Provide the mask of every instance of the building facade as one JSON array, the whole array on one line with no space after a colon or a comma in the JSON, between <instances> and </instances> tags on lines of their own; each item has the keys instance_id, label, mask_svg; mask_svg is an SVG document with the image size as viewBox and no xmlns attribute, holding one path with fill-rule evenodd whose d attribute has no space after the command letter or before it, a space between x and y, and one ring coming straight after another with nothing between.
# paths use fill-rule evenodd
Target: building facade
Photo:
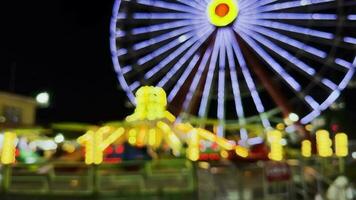
<instances>
[{"instance_id":1,"label":"building facade","mask_svg":"<svg viewBox=\"0 0 356 200\"><path fill-rule=\"evenodd\" d=\"M0 126L6 127L8 126L12 127L13 126L31 126L35 124L36 114L36 101L32 98L22 96L5 92L0 92Z\"/></svg>"}]
</instances>

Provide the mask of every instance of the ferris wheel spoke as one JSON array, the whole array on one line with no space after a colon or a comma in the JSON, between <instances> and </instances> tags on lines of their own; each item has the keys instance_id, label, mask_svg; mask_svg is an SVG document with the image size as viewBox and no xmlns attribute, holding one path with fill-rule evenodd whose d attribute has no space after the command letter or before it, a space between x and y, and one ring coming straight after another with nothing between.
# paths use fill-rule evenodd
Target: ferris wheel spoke
<instances>
[{"instance_id":1,"label":"ferris wheel spoke","mask_svg":"<svg viewBox=\"0 0 356 200\"><path fill-rule=\"evenodd\" d=\"M224 128L223 123L225 119L225 78L226 58L226 50L225 46L226 46L225 40L226 34L226 28L222 28L224 29L221 29L221 41L219 53L219 59L218 76L218 80L217 109L217 118L218 118L220 122L218 129L217 135L221 136L222 138L224 135Z\"/></svg>"},{"instance_id":2,"label":"ferris wheel spoke","mask_svg":"<svg viewBox=\"0 0 356 200\"><path fill-rule=\"evenodd\" d=\"M246 13L250 13L262 6L272 3L276 1L279 1L277 0L256 0L252 1L249 2L252 2L244 7L241 7L241 14Z\"/></svg>"},{"instance_id":3,"label":"ferris wheel spoke","mask_svg":"<svg viewBox=\"0 0 356 200\"><path fill-rule=\"evenodd\" d=\"M205 52L201 62L195 75L192 81L191 85L183 103L183 111L184 109L187 113L192 101L192 100L200 82L201 82L202 75L207 65L209 58L210 57L212 52L211 48L208 48Z\"/></svg>"},{"instance_id":4,"label":"ferris wheel spoke","mask_svg":"<svg viewBox=\"0 0 356 200\"><path fill-rule=\"evenodd\" d=\"M197 15L193 14L177 13L151 13L137 12L132 14L133 19L152 20L159 20L172 19L176 20L177 19L197 19L206 20L204 13Z\"/></svg>"},{"instance_id":5,"label":"ferris wheel spoke","mask_svg":"<svg viewBox=\"0 0 356 200\"><path fill-rule=\"evenodd\" d=\"M137 0L136 3L143 5L159 8L162 8L177 11L190 13L199 14L203 12L195 7L187 6L181 4L173 3L157 0Z\"/></svg>"},{"instance_id":6,"label":"ferris wheel spoke","mask_svg":"<svg viewBox=\"0 0 356 200\"><path fill-rule=\"evenodd\" d=\"M301 61L288 52L274 44L265 38L261 36L257 36L255 33L249 32L249 35L253 37L253 38L261 43L265 46L273 51L281 57L289 62L293 65L298 67L301 71L303 71L308 75L310 79L314 80L316 77L316 80L323 80L321 81L313 81L315 82L319 85L325 86L333 91L338 89L337 85L331 81L327 79L323 79L317 75L314 69L307 64ZM352 63L349 62L339 58L335 58L335 64L337 64L343 67L348 70L349 70L353 68ZM255 30L254 28L250 28L251 31Z\"/></svg>"},{"instance_id":7,"label":"ferris wheel spoke","mask_svg":"<svg viewBox=\"0 0 356 200\"><path fill-rule=\"evenodd\" d=\"M199 20L187 19L185 20L178 20L173 22L163 23L146 26L134 28L131 31L132 34L135 35L149 33L165 30L170 29L176 28L193 25L202 23L202 20Z\"/></svg>"},{"instance_id":8,"label":"ferris wheel spoke","mask_svg":"<svg viewBox=\"0 0 356 200\"><path fill-rule=\"evenodd\" d=\"M239 4L239 10L240 8L241 12L244 12L246 8L247 8L252 5L253 5L257 2L259 1L257 0L249 0L251 1L243 0L245 1L240 1Z\"/></svg>"},{"instance_id":9,"label":"ferris wheel spoke","mask_svg":"<svg viewBox=\"0 0 356 200\"><path fill-rule=\"evenodd\" d=\"M218 29L214 44L213 50L212 53L212 57L210 61L207 75L206 80L204 86L203 92L199 109L198 114L200 117L204 117L204 119L207 115L207 109L211 96L211 91L212 81L214 77L215 73L214 73L217 63L218 55L221 43L222 42L221 29Z\"/></svg>"},{"instance_id":10,"label":"ferris wheel spoke","mask_svg":"<svg viewBox=\"0 0 356 200\"><path fill-rule=\"evenodd\" d=\"M285 71L281 65L276 62L273 58L256 43L251 39L252 38L243 32L245 31L238 29L240 28L236 28L237 33L246 41L249 45L272 69L283 78L284 81L296 92L297 92L301 91L301 87L299 83Z\"/></svg>"},{"instance_id":11,"label":"ferris wheel spoke","mask_svg":"<svg viewBox=\"0 0 356 200\"><path fill-rule=\"evenodd\" d=\"M290 1L281 3L277 3L269 5L263 6L257 9L258 12L262 12L275 11L287 9L294 8L303 7L320 4L333 2L336 0L310 0L306 1L296 0L292 0L294 1Z\"/></svg>"},{"instance_id":12,"label":"ferris wheel spoke","mask_svg":"<svg viewBox=\"0 0 356 200\"><path fill-rule=\"evenodd\" d=\"M264 37L261 35L257 34L253 32L254 28L248 28L252 31L247 31L248 35L250 36L274 52L278 55L283 59L289 62L292 66L296 66L299 70L304 72L308 77L311 80L319 85L321 85L327 88L331 88L332 87L335 89L335 87L331 85L335 85L335 83L334 83L329 80L329 82L327 81L316 81L320 79L319 75L317 75L315 70L312 67L305 63L300 60L285 50L279 47L272 42L268 40ZM328 83L327 85L324 83Z\"/></svg>"},{"instance_id":13,"label":"ferris wheel spoke","mask_svg":"<svg viewBox=\"0 0 356 200\"><path fill-rule=\"evenodd\" d=\"M205 41L209 38L210 34L206 34L184 54L178 61L169 71L169 72L165 74L165 75L157 85L157 86L162 87L164 87L167 83L187 61L201 46Z\"/></svg>"},{"instance_id":14,"label":"ferris wheel spoke","mask_svg":"<svg viewBox=\"0 0 356 200\"><path fill-rule=\"evenodd\" d=\"M336 64L344 68L345 69L349 70L353 68L354 68L353 64L345 60L340 58L336 58L334 61Z\"/></svg>"},{"instance_id":15,"label":"ferris wheel spoke","mask_svg":"<svg viewBox=\"0 0 356 200\"><path fill-rule=\"evenodd\" d=\"M234 59L233 51L231 45L229 45L229 42L233 40L231 40L231 35L227 33L225 33L225 38L224 36L225 44L226 45L224 45L226 49L229 67L231 83L232 85L232 90L234 98L235 110L238 117L238 122L241 127L245 127L246 125L246 121L243 107L242 102L241 95L237 73L235 60ZM248 137L248 136L247 132L245 128L241 128L240 131L240 136L242 141L247 141Z\"/></svg>"},{"instance_id":16,"label":"ferris wheel spoke","mask_svg":"<svg viewBox=\"0 0 356 200\"><path fill-rule=\"evenodd\" d=\"M279 47L275 44L258 33L254 32L253 28L249 27L243 30L249 35L249 36L277 54L282 58L286 60L309 76L314 76L316 73L315 69L311 67L294 56L287 51L280 47Z\"/></svg>"},{"instance_id":17,"label":"ferris wheel spoke","mask_svg":"<svg viewBox=\"0 0 356 200\"><path fill-rule=\"evenodd\" d=\"M162 69L173 60L178 56L188 49L191 46L198 41L201 40L201 36L202 37L206 38L207 37L212 33L213 29L214 28L210 27L208 29L203 32L198 33L191 38L189 39L177 49L172 53L164 59L156 66L154 67L144 75L145 79L149 79L158 72Z\"/></svg>"},{"instance_id":18,"label":"ferris wheel spoke","mask_svg":"<svg viewBox=\"0 0 356 200\"><path fill-rule=\"evenodd\" d=\"M325 58L327 57L327 53L326 52L306 44L300 41L294 39L285 35L279 33L260 26L252 26L245 24L246 26L250 26L252 30L269 37L279 41L287 45L292 46L298 49L306 52L310 54L321 58Z\"/></svg>"},{"instance_id":19,"label":"ferris wheel spoke","mask_svg":"<svg viewBox=\"0 0 356 200\"><path fill-rule=\"evenodd\" d=\"M337 20L338 18L339 17L335 14L312 13L311 13L261 13L257 14L254 14L244 15L244 17L248 17L250 19L263 19L282 20L328 20Z\"/></svg>"},{"instance_id":20,"label":"ferris wheel spoke","mask_svg":"<svg viewBox=\"0 0 356 200\"><path fill-rule=\"evenodd\" d=\"M270 123L265 113L265 109L260 97L257 91L256 87L246 63L245 59L242 53L239 45L235 37L233 32L229 31L229 38L231 39L231 43L232 49L233 49L238 61L240 67L244 78L250 93L256 109L261 119L262 123L265 128L267 128L271 127Z\"/></svg>"},{"instance_id":21,"label":"ferris wheel spoke","mask_svg":"<svg viewBox=\"0 0 356 200\"><path fill-rule=\"evenodd\" d=\"M170 102L174 99L178 92L181 88L192 71L198 62L200 58L199 54L196 54L192 59L187 67L180 78L179 78L177 82L173 88L169 93L168 97L168 101Z\"/></svg>"},{"instance_id":22,"label":"ferris wheel spoke","mask_svg":"<svg viewBox=\"0 0 356 200\"><path fill-rule=\"evenodd\" d=\"M149 46L155 45L166 40L182 35L185 33L195 30L198 27L191 26L187 26L185 27L184 27L177 29L171 31L155 37L153 37L147 40L137 43L133 45L133 49L137 51L138 50L145 48ZM181 39L184 40L184 39L185 38Z\"/></svg>"},{"instance_id":23,"label":"ferris wheel spoke","mask_svg":"<svg viewBox=\"0 0 356 200\"><path fill-rule=\"evenodd\" d=\"M343 42L350 44L356 45L356 37L351 37L347 36L343 38Z\"/></svg>"},{"instance_id":24,"label":"ferris wheel spoke","mask_svg":"<svg viewBox=\"0 0 356 200\"><path fill-rule=\"evenodd\" d=\"M205 12L205 6L200 3L200 2L189 0L176 0L179 2L189 6L196 9L201 11L204 12Z\"/></svg>"},{"instance_id":25,"label":"ferris wheel spoke","mask_svg":"<svg viewBox=\"0 0 356 200\"><path fill-rule=\"evenodd\" d=\"M115 30L111 30L113 35L115 35L116 39L118 38L122 38L126 36L126 34L123 30L119 29Z\"/></svg>"},{"instance_id":26,"label":"ferris wheel spoke","mask_svg":"<svg viewBox=\"0 0 356 200\"><path fill-rule=\"evenodd\" d=\"M312 36L324 39L331 40L335 38L334 34L326 32L297 26L283 23L270 21L268 20L259 20L243 19L239 18L245 23L248 23L261 26L268 28L272 28L290 32L308 36Z\"/></svg>"},{"instance_id":27,"label":"ferris wheel spoke","mask_svg":"<svg viewBox=\"0 0 356 200\"><path fill-rule=\"evenodd\" d=\"M192 31L182 35L181 37L174 40L150 53L138 59L137 62L139 65L143 65L148 62L159 56L164 53L177 46L183 43L184 42L190 41L191 38L194 37L196 38L196 35L198 35L199 31L203 31L210 28L207 28L207 25L203 25L205 24L201 25L201 29L197 29L196 31ZM183 38L184 40L181 39Z\"/></svg>"},{"instance_id":28,"label":"ferris wheel spoke","mask_svg":"<svg viewBox=\"0 0 356 200\"><path fill-rule=\"evenodd\" d=\"M122 74L124 75L130 72L130 70L131 72L133 68L131 67L133 66L127 65L129 66L122 67Z\"/></svg>"},{"instance_id":29,"label":"ferris wheel spoke","mask_svg":"<svg viewBox=\"0 0 356 200\"><path fill-rule=\"evenodd\" d=\"M142 57L137 60L137 64L141 66L150 61L156 58L166 52L181 44L181 42L178 37L177 39L176 39L161 47L160 47L151 53L148 54L143 57ZM184 41L190 41L190 40L195 34L194 32L189 32L189 33L182 35L187 39Z\"/></svg>"}]
</instances>

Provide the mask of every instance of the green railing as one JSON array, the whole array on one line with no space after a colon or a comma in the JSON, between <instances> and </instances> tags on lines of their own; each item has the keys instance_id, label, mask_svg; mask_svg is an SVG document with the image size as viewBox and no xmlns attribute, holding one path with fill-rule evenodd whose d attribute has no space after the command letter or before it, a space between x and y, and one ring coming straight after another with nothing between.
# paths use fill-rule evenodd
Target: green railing
<instances>
[{"instance_id":1,"label":"green railing","mask_svg":"<svg viewBox=\"0 0 356 200\"><path fill-rule=\"evenodd\" d=\"M10 166L2 166L1 171L2 176L1 181L0 199L24 199L25 196L27 200L36 199L64 199L68 200L75 199L118 199L122 198L129 199L197 199L197 190L195 180L195 169L190 161L179 159L173 160L137 161L129 161L118 164L107 164L88 166L82 163L55 163L33 164L17 164Z\"/></svg>"}]
</instances>

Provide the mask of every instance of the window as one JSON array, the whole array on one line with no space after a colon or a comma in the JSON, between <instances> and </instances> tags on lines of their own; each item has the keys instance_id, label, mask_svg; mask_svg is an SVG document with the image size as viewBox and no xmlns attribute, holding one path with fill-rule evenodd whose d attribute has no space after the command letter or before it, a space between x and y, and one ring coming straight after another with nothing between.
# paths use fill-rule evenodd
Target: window
<instances>
[{"instance_id":1,"label":"window","mask_svg":"<svg viewBox=\"0 0 356 200\"><path fill-rule=\"evenodd\" d=\"M22 122L22 109L20 108L15 107L11 106L4 106L3 112L3 116L5 117L7 123L16 124L18 124Z\"/></svg>"}]
</instances>

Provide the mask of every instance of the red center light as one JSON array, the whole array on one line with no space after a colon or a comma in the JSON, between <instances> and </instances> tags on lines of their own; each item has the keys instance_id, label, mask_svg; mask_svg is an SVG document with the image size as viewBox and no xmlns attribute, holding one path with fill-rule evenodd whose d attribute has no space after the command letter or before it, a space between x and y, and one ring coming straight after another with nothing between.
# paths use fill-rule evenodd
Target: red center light
<instances>
[{"instance_id":1,"label":"red center light","mask_svg":"<svg viewBox=\"0 0 356 200\"><path fill-rule=\"evenodd\" d=\"M227 15L229 11L229 6L227 4L223 3L222 3L218 5L215 9L216 16L217 15L221 17L223 17Z\"/></svg>"}]
</instances>

